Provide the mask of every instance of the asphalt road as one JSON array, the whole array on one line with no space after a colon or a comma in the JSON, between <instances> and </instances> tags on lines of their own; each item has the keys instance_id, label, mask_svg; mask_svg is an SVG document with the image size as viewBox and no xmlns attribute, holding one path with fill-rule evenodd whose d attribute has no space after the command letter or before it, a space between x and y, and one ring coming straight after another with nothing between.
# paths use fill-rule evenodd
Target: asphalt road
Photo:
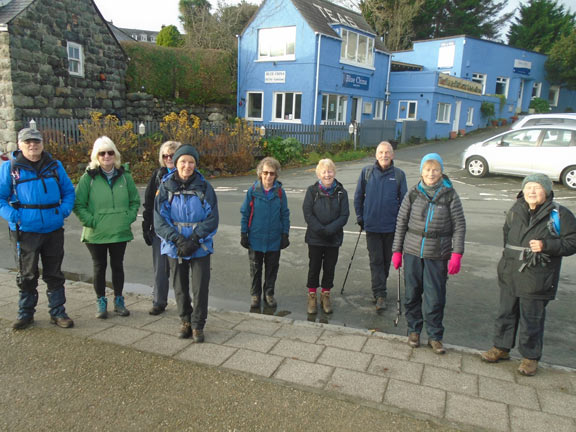
<instances>
[{"instance_id":1,"label":"asphalt road","mask_svg":"<svg viewBox=\"0 0 576 432\"><path fill-rule=\"evenodd\" d=\"M460 169L461 155L469 144L490 137L501 130L493 129L453 140L433 142L397 150L395 164L406 171L409 187L417 182L420 159L425 154L433 151L441 154L445 162L445 171L453 181L463 203L467 220L466 250L461 273L450 278L448 285L448 297L444 322L446 343L481 349L491 347L493 321L498 303L496 268L502 245L501 231L505 212L512 204L521 186L521 178L492 176L482 179L472 178ZM261 312L289 316L295 319L314 319L352 327L373 329L396 334L407 334L403 318L397 328L393 323L396 313L397 273L393 269L389 281L388 310L380 315L375 313L371 300L369 263L363 234L352 263L344 294L340 293L358 235L358 228L353 210L349 221L337 268L333 298L334 312L331 316L306 316L306 300L307 248L304 242L305 225L301 209L306 188L315 181L314 167L284 170L280 177L286 190L291 214L291 246L282 253L276 293L279 305L276 311L266 310ZM239 244L240 207L246 192L256 178L244 177L210 179L217 193L221 218L213 255L210 306L248 312L250 279L247 252ZM573 256L564 261L558 300L549 304L543 361L576 368L576 345L566 342L576 340L576 325L572 314L576 307L576 268ZM151 251L141 239L140 219L132 226L136 238L128 247L125 262L127 290L151 294L152 273ZM74 215L66 221L66 253L63 270L86 281L91 277L92 265L87 249L80 242L81 227ZM337 177L348 191L351 204L361 168L374 160L370 158L362 161L338 163ZM576 213L576 192L555 183L556 200ZM0 268L15 268L11 249L6 247L0 251ZM0 221L0 242L9 245L7 223Z\"/></svg>"}]
</instances>

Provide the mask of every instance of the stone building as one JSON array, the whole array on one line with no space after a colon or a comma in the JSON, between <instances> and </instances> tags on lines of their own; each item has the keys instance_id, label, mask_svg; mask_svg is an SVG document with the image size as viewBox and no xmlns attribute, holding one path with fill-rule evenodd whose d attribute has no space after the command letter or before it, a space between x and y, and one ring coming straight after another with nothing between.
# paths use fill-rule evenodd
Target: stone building
<instances>
[{"instance_id":1,"label":"stone building","mask_svg":"<svg viewBox=\"0 0 576 432\"><path fill-rule=\"evenodd\" d=\"M0 148L13 148L16 143L16 133L23 125L23 118L33 117L88 118L91 111L114 112L123 117L126 105L125 77L127 65L127 56L92 0L0 0Z\"/></svg>"}]
</instances>

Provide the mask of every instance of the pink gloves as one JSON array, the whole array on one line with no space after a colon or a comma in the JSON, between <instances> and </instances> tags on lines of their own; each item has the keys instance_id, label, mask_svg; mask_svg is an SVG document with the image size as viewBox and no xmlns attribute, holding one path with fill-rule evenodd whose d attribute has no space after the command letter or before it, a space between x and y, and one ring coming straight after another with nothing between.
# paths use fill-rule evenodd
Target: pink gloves
<instances>
[{"instance_id":1,"label":"pink gloves","mask_svg":"<svg viewBox=\"0 0 576 432\"><path fill-rule=\"evenodd\" d=\"M402 253L400 252L394 252L392 258L392 263L395 269L398 270L402 265Z\"/></svg>"},{"instance_id":2,"label":"pink gloves","mask_svg":"<svg viewBox=\"0 0 576 432\"><path fill-rule=\"evenodd\" d=\"M458 274L461 268L461 264L462 254L452 253L450 259L448 263L448 273L449 275L453 275Z\"/></svg>"}]
</instances>

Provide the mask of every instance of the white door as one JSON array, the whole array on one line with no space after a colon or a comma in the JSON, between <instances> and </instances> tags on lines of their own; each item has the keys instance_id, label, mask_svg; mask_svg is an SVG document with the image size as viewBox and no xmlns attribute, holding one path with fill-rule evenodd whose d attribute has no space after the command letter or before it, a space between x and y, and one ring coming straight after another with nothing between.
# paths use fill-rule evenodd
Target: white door
<instances>
[{"instance_id":1,"label":"white door","mask_svg":"<svg viewBox=\"0 0 576 432\"><path fill-rule=\"evenodd\" d=\"M516 107L516 113L518 113L522 112L522 104L525 86L525 80L521 80L520 83L519 93L517 102Z\"/></svg>"},{"instance_id":2,"label":"white door","mask_svg":"<svg viewBox=\"0 0 576 432\"><path fill-rule=\"evenodd\" d=\"M461 101L456 101L454 120L453 119L452 130L454 132L458 132L459 128L461 109Z\"/></svg>"}]
</instances>

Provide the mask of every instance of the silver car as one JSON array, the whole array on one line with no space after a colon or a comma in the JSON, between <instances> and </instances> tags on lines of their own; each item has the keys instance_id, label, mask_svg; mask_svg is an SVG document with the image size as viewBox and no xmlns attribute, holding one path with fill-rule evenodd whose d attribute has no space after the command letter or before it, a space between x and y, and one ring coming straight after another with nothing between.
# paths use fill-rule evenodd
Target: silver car
<instances>
[{"instance_id":1,"label":"silver car","mask_svg":"<svg viewBox=\"0 0 576 432\"><path fill-rule=\"evenodd\" d=\"M533 126L565 125L572 126L576 126L576 113L547 113L545 114L533 114L524 116L512 124L511 129L517 129Z\"/></svg>"},{"instance_id":2,"label":"silver car","mask_svg":"<svg viewBox=\"0 0 576 432\"><path fill-rule=\"evenodd\" d=\"M483 177L491 173L504 174L518 176L525 176L532 173L543 173L549 176L553 181L560 181L569 188L576 189L576 126L556 125L545 125L507 131L484 141L472 145L463 153L462 166L469 174L475 177Z\"/></svg>"}]
</instances>

